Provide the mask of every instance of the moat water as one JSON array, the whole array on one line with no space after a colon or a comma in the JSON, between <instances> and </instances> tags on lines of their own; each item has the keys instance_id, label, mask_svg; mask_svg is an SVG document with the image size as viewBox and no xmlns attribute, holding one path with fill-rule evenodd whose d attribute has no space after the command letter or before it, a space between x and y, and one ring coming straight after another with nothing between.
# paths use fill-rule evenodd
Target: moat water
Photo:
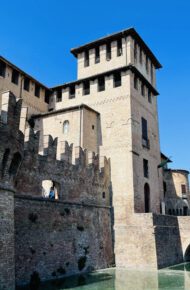
<instances>
[{"instance_id":1,"label":"moat water","mask_svg":"<svg viewBox=\"0 0 190 290\"><path fill-rule=\"evenodd\" d=\"M186 263L175 266L157 271L135 271L123 269L109 269L97 272L90 274L70 277L63 280L56 281L52 281L41 286L40 286L38 290L62 290L66 289L75 290L190 290L190 263ZM21 288L27 290L31 288Z\"/></svg>"}]
</instances>

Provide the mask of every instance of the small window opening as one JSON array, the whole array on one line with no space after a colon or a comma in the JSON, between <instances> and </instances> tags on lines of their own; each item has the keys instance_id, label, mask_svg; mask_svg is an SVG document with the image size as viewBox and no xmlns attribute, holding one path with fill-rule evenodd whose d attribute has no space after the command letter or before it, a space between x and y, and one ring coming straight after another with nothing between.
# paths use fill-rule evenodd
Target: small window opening
<instances>
[{"instance_id":1,"label":"small window opening","mask_svg":"<svg viewBox=\"0 0 190 290\"><path fill-rule=\"evenodd\" d=\"M61 88L57 90L56 95L56 100L57 102L61 102L62 100L62 89Z\"/></svg>"},{"instance_id":2,"label":"small window opening","mask_svg":"<svg viewBox=\"0 0 190 290\"><path fill-rule=\"evenodd\" d=\"M0 76L4 77L5 79L6 68L6 64L2 61L0 59Z\"/></svg>"},{"instance_id":3,"label":"small window opening","mask_svg":"<svg viewBox=\"0 0 190 290\"><path fill-rule=\"evenodd\" d=\"M106 46L106 59L107 61L111 60L111 43L108 43Z\"/></svg>"},{"instance_id":4,"label":"small window opening","mask_svg":"<svg viewBox=\"0 0 190 290\"><path fill-rule=\"evenodd\" d=\"M87 67L89 66L89 51L85 51L84 56L84 66Z\"/></svg>"},{"instance_id":5,"label":"small window opening","mask_svg":"<svg viewBox=\"0 0 190 290\"><path fill-rule=\"evenodd\" d=\"M75 98L75 85L71 85L73 86L70 86L69 91L69 99Z\"/></svg>"},{"instance_id":6,"label":"small window opening","mask_svg":"<svg viewBox=\"0 0 190 290\"><path fill-rule=\"evenodd\" d=\"M141 92L142 96L145 96L145 87L143 83L141 85Z\"/></svg>"},{"instance_id":7,"label":"small window opening","mask_svg":"<svg viewBox=\"0 0 190 290\"><path fill-rule=\"evenodd\" d=\"M149 171L148 160L144 159L143 160L143 165L144 177L147 178L149 177Z\"/></svg>"},{"instance_id":8,"label":"small window opening","mask_svg":"<svg viewBox=\"0 0 190 290\"><path fill-rule=\"evenodd\" d=\"M26 77L24 79L24 89L25 91L29 91L30 87L30 79Z\"/></svg>"},{"instance_id":9,"label":"small window opening","mask_svg":"<svg viewBox=\"0 0 190 290\"><path fill-rule=\"evenodd\" d=\"M95 62L96 64L100 62L100 47L96 47L95 50Z\"/></svg>"},{"instance_id":10,"label":"small window opening","mask_svg":"<svg viewBox=\"0 0 190 290\"><path fill-rule=\"evenodd\" d=\"M47 90L45 90L45 101L48 105L49 104L50 96L50 92Z\"/></svg>"},{"instance_id":11,"label":"small window opening","mask_svg":"<svg viewBox=\"0 0 190 290\"><path fill-rule=\"evenodd\" d=\"M185 206L183 208L183 215L186 216L188 215L188 208L189 207Z\"/></svg>"},{"instance_id":12,"label":"small window opening","mask_svg":"<svg viewBox=\"0 0 190 290\"><path fill-rule=\"evenodd\" d=\"M134 46L134 59L136 62L137 58L137 43L135 41Z\"/></svg>"},{"instance_id":13,"label":"small window opening","mask_svg":"<svg viewBox=\"0 0 190 290\"><path fill-rule=\"evenodd\" d=\"M40 96L40 86L37 84L35 84L35 96L39 98Z\"/></svg>"},{"instance_id":14,"label":"small window opening","mask_svg":"<svg viewBox=\"0 0 190 290\"><path fill-rule=\"evenodd\" d=\"M166 182L164 180L163 185L164 197L166 196L167 188Z\"/></svg>"},{"instance_id":15,"label":"small window opening","mask_svg":"<svg viewBox=\"0 0 190 290\"><path fill-rule=\"evenodd\" d=\"M93 126L92 124L92 130L96 129L95 128L94 124Z\"/></svg>"},{"instance_id":16,"label":"small window opening","mask_svg":"<svg viewBox=\"0 0 190 290\"><path fill-rule=\"evenodd\" d=\"M181 190L182 194L186 194L186 185L184 184L181 185Z\"/></svg>"},{"instance_id":17,"label":"small window opening","mask_svg":"<svg viewBox=\"0 0 190 290\"><path fill-rule=\"evenodd\" d=\"M83 84L83 95L87 95L90 94L90 81L85 81Z\"/></svg>"},{"instance_id":18,"label":"small window opening","mask_svg":"<svg viewBox=\"0 0 190 290\"><path fill-rule=\"evenodd\" d=\"M152 103L152 95L150 89L148 89L148 102L151 103Z\"/></svg>"},{"instance_id":19,"label":"small window opening","mask_svg":"<svg viewBox=\"0 0 190 290\"><path fill-rule=\"evenodd\" d=\"M146 56L146 68L147 74L149 71L149 65L148 56Z\"/></svg>"},{"instance_id":20,"label":"small window opening","mask_svg":"<svg viewBox=\"0 0 190 290\"><path fill-rule=\"evenodd\" d=\"M114 87L118 87L121 86L121 73L115 73L114 76Z\"/></svg>"},{"instance_id":21,"label":"small window opening","mask_svg":"<svg viewBox=\"0 0 190 290\"><path fill-rule=\"evenodd\" d=\"M100 92L105 90L105 77L102 77L98 78L98 91Z\"/></svg>"},{"instance_id":22,"label":"small window opening","mask_svg":"<svg viewBox=\"0 0 190 290\"><path fill-rule=\"evenodd\" d=\"M104 191L102 194L102 198L105 199L106 195Z\"/></svg>"},{"instance_id":23,"label":"small window opening","mask_svg":"<svg viewBox=\"0 0 190 290\"><path fill-rule=\"evenodd\" d=\"M65 122L64 120L63 127L63 133L66 134L69 132L69 122L67 119Z\"/></svg>"},{"instance_id":24,"label":"small window opening","mask_svg":"<svg viewBox=\"0 0 190 290\"><path fill-rule=\"evenodd\" d=\"M117 41L117 56L121 56L122 54L122 40L121 39Z\"/></svg>"},{"instance_id":25,"label":"small window opening","mask_svg":"<svg viewBox=\"0 0 190 290\"><path fill-rule=\"evenodd\" d=\"M17 85L18 85L19 77L19 72L18 71L13 69L12 74L12 80L11 78L12 83L16 84Z\"/></svg>"},{"instance_id":26,"label":"small window opening","mask_svg":"<svg viewBox=\"0 0 190 290\"><path fill-rule=\"evenodd\" d=\"M172 210L170 208L168 211L169 216L170 215L172 215Z\"/></svg>"},{"instance_id":27,"label":"small window opening","mask_svg":"<svg viewBox=\"0 0 190 290\"><path fill-rule=\"evenodd\" d=\"M145 209L145 213L151 212L150 211L150 189L148 183L146 183L144 187L144 199L145 205L144 203Z\"/></svg>"},{"instance_id":28,"label":"small window opening","mask_svg":"<svg viewBox=\"0 0 190 290\"><path fill-rule=\"evenodd\" d=\"M139 60L142 65L142 48L140 48L140 51Z\"/></svg>"}]
</instances>

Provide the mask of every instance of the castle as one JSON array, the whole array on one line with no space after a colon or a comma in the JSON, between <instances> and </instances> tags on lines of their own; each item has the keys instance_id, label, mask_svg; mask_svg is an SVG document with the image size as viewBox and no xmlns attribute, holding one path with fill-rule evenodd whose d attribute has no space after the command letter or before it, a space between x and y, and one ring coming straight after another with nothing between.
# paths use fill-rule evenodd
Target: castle
<instances>
[{"instance_id":1,"label":"castle","mask_svg":"<svg viewBox=\"0 0 190 290\"><path fill-rule=\"evenodd\" d=\"M78 76L76 81L50 88L45 86L5 59L0 56L0 98L1 110L0 133L0 206L1 212L0 233L0 289L15 289L15 285L29 284L35 272L41 280L55 279L67 275L114 266L158 269L190 259L190 221L188 172L184 170L172 170L166 167L170 161L160 150L157 107L156 70L162 66L135 29L131 28L105 37L71 50L77 60ZM55 200L48 199L49 191L53 186L55 193Z\"/></svg>"}]
</instances>

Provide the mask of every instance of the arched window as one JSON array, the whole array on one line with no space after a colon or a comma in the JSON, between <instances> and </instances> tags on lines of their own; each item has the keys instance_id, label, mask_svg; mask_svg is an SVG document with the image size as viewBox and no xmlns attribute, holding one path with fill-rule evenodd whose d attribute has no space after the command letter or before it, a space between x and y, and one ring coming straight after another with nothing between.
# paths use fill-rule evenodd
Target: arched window
<instances>
[{"instance_id":1,"label":"arched window","mask_svg":"<svg viewBox=\"0 0 190 290\"><path fill-rule=\"evenodd\" d=\"M65 122L64 120L63 127L63 133L66 134L69 132L69 122L67 119Z\"/></svg>"},{"instance_id":2,"label":"arched window","mask_svg":"<svg viewBox=\"0 0 190 290\"><path fill-rule=\"evenodd\" d=\"M6 167L10 152L10 149L6 149L4 154L3 157L2 161L1 174L3 178L4 176Z\"/></svg>"},{"instance_id":3,"label":"arched window","mask_svg":"<svg viewBox=\"0 0 190 290\"><path fill-rule=\"evenodd\" d=\"M9 170L9 174L12 175L16 175L19 167L21 163L22 158L19 152L18 152L14 154Z\"/></svg>"},{"instance_id":4,"label":"arched window","mask_svg":"<svg viewBox=\"0 0 190 290\"><path fill-rule=\"evenodd\" d=\"M146 183L144 187L144 199L145 209L145 213L151 212L150 211L150 189L148 183Z\"/></svg>"},{"instance_id":5,"label":"arched window","mask_svg":"<svg viewBox=\"0 0 190 290\"><path fill-rule=\"evenodd\" d=\"M170 215L172 215L172 210L170 208L168 211L169 216Z\"/></svg>"}]
</instances>

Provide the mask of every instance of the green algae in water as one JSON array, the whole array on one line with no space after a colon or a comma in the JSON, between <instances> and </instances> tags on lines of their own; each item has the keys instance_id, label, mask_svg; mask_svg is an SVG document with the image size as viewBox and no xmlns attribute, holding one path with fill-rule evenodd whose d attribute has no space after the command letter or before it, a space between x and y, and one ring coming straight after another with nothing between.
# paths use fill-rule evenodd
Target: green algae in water
<instances>
[{"instance_id":1,"label":"green algae in water","mask_svg":"<svg viewBox=\"0 0 190 290\"><path fill-rule=\"evenodd\" d=\"M109 269L88 274L85 275L75 276L55 281L51 281L40 286L38 290L62 290L66 289L75 290L190 290L190 263L185 263L157 271L135 271L124 269ZM24 287L23 290L29 290L29 288Z\"/></svg>"}]
</instances>

